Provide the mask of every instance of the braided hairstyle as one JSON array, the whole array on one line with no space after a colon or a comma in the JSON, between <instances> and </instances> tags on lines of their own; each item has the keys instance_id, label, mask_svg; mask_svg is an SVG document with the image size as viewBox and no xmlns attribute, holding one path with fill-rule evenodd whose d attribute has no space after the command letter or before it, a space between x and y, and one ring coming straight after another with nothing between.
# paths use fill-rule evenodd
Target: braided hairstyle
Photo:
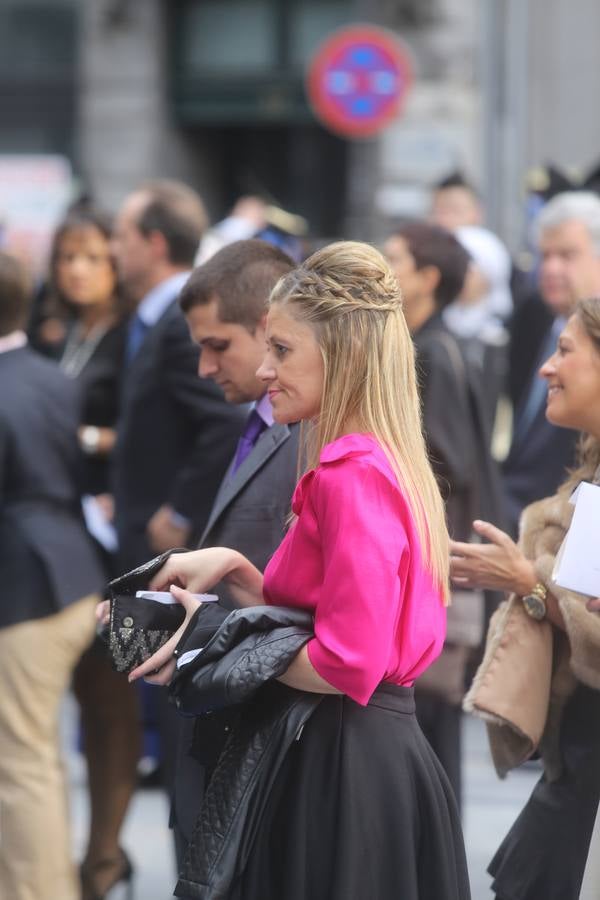
<instances>
[{"instance_id":1,"label":"braided hairstyle","mask_svg":"<svg viewBox=\"0 0 600 900\"><path fill-rule=\"evenodd\" d=\"M281 278L271 294L270 303L285 306L289 314L312 327L320 347L324 363L324 387L320 413L308 438L307 465L316 466L321 448L350 430L373 434L382 445L406 495L413 514L423 550L423 556L447 602L448 596L448 539L443 502L427 456L416 377L414 348L402 310L402 295L397 281L385 258L369 244L346 241L329 245L316 252L301 265Z\"/></svg>"}]
</instances>

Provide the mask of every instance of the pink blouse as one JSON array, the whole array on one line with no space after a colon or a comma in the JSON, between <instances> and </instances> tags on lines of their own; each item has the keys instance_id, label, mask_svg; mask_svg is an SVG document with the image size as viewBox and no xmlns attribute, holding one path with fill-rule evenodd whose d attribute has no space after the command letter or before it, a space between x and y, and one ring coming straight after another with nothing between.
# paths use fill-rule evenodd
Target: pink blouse
<instances>
[{"instance_id":1,"label":"pink blouse","mask_svg":"<svg viewBox=\"0 0 600 900\"><path fill-rule=\"evenodd\" d=\"M313 667L328 683L364 706L381 680L408 686L434 661L441 651L445 635L446 612L438 589L424 566L416 527L406 500L380 444L370 435L357 433L341 437L323 448L318 467L304 475L295 491L291 506L297 518L269 563L264 576L264 598L268 604L302 608L315 612L315 637L308 644L308 654Z\"/></svg>"}]
</instances>

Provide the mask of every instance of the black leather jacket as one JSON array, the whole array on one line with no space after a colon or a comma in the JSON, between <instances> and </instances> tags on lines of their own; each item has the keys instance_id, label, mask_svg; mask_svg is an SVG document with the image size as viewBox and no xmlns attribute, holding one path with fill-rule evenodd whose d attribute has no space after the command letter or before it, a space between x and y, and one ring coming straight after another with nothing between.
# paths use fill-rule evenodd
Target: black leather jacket
<instances>
[{"instance_id":1,"label":"black leather jacket","mask_svg":"<svg viewBox=\"0 0 600 900\"><path fill-rule=\"evenodd\" d=\"M321 699L321 695L291 689L275 681L288 667L292 660L313 635L313 621L310 613L278 607L251 607L231 612L214 632L216 610L205 605L192 620L177 649L176 656L203 646L202 652L190 662L179 667L170 686L171 699L183 714L196 716L237 705L238 714L208 784L175 892L176 896L206 900L225 900L244 869L270 789L286 753Z\"/></svg>"}]
</instances>

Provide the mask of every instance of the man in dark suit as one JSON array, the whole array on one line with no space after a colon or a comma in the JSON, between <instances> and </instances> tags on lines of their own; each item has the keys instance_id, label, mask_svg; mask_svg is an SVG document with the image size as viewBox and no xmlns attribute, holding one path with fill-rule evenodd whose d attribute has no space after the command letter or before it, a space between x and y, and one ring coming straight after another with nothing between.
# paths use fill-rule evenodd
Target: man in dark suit
<instances>
[{"instance_id":1,"label":"man in dark suit","mask_svg":"<svg viewBox=\"0 0 600 900\"><path fill-rule=\"evenodd\" d=\"M194 543L204 527L218 487L243 426L244 412L226 403L219 387L198 375L199 348L194 345L177 300L189 275L207 219L200 197L186 185L162 179L142 185L126 198L116 218L113 248L119 276L127 296L137 306L129 324L117 440L113 454L112 481L118 546L117 567L122 574L167 549ZM166 784L172 787L175 763L174 712L168 704L164 693L143 685L142 694L146 733L150 735L155 718L160 736L162 771Z\"/></svg>"},{"instance_id":2,"label":"man in dark suit","mask_svg":"<svg viewBox=\"0 0 600 900\"><path fill-rule=\"evenodd\" d=\"M114 464L113 486L121 572L134 567L158 553L177 545L184 545L203 529L218 486L233 451L243 423L243 413L224 402L221 390L205 378L198 378L198 348L193 345L177 300L191 268L207 220L199 197L188 186L170 181L147 182L126 199L117 217L113 246L120 278L136 309L129 326L126 353L126 369Z\"/></svg>"},{"instance_id":3,"label":"man in dark suit","mask_svg":"<svg viewBox=\"0 0 600 900\"><path fill-rule=\"evenodd\" d=\"M265 386L255 375L265 353L265 328L268 296L279 278L293 268L293 263L282 251L259 240L246 240L227 245L193 273L182 292L181 301L193 338L201 348L200 374L221 385L229 404L253 403L244 433L221 484L199 546L227 546L239 550L262 571L284 535L298 472L298 427L275 424ZM217 721L210 732L199 724L195 730L194 720L182 719L172 822L181 852L189 838L198 812L204 784L204 763L210 766L220 748L226 723ZM222 606L230 610L234 605L225 585L215 587Z\"/></svg>"},{"instance_id":4,"label":"man in dark suit","mask_svg":"<svg viewBox=\"0 0 600 900\"><path fill-rule=\"evenodd\" d=\"M78 900L80 893L71 858L63 772L57 738L59 705L77 661L94 635L94 609L105 581L98 558L85 529L75 477L80 459L77 436L80 414L76 385L53 364L29 350L22 327L26 319L27 293L24 275L17 261L2 252L0 256L0 502L0 684L0 896L17 900Z\"/></svg>"},{"instance_id":5,"label":"man in dark suit","mask_svg":"<svg viewBox=\"0 0 600 900\"><path fill-rule=\"evenodd\" d=\"M557 195L544 207L537 220L537 235L541 259L538 277L539 293L521 304L512 322L509 362L509 387L514 410L514 419L512 443L503 467L507 517L510 531L516 537L521 510L530 503L554 493L565 477L565 472L574 462L577 433L551 425L545 418L546 386L538 374L540 366L554 352L560 332L579 299L600 295L600 197L588 192L567 192Z\"/></svg>"},{"instance_id":6,"label":"man in dark suit","mask_svg":"<svg viewBox=\"0 0 600 900\"><path fill-rule=\"evenodd\" d=\"M401 286L405 317L415 345L425 432L430 456L445 502L450 535L461 534L469 541L472 531L472 521L476 516L496 520L495 511L498 505L498 477L489 451L490 437L483 395L476 388L483 383L482 373L476 370L443 320L442 312L461 293L469 264L469 254L452 233L437 225L421 221L410 221L398 226L385 243L385 252ZM440 658L417 683L416 702L419 723L446 771L460 806L461 798L461 702L470 650L483 636L484 598L472 595L461 600L471 614L459 623L468 627L469 635L457 634L456 615L461 597L449 611L449 639Z\"/></svg>"}]
</instances>

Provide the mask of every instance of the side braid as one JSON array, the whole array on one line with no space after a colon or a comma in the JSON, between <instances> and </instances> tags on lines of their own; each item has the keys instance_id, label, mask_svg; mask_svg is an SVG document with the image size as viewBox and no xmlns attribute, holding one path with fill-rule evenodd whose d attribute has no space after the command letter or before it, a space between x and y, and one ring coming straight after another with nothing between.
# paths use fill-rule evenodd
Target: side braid
<instances>
[{"instance_id":1,"label":"side braid","mask_svg":"<svg viewBox=\"0 0 600 900\"><path fill-rule=\"evenodd\" d=\"M284 294L291 298L301 295L304 303L310 302L315 317L359 310L382 312L396 312L402 308L402 296L397 280L389 268L380 269L372 265L368 266L359 260L347 273L346 278L342 281L325 272L321 272L316 253L304 264L300 266L284 279L283 290L277 290L278 295ZM356 244L362 250L363 245Z\"/></svg>"}]
</instances>

